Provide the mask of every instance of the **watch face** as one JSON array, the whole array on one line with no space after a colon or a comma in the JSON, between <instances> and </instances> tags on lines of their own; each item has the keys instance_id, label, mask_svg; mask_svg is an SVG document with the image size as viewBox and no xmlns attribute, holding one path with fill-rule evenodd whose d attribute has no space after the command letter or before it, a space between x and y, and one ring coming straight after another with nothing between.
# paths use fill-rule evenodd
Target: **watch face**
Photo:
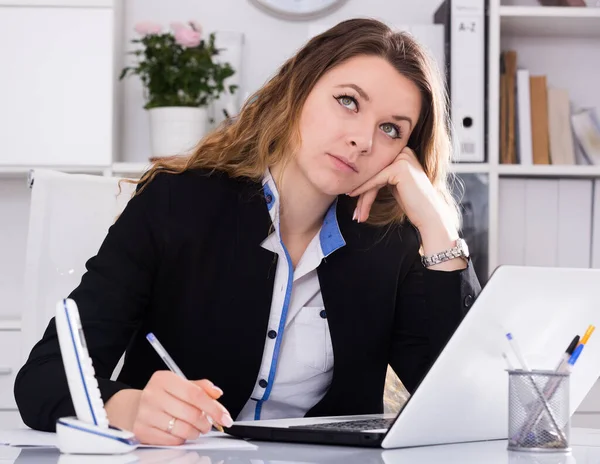
<instances>
[{"instance_id":1,"label":"watch face","mask_svg":"<svg viewBox=\"0 0 600 464\"><path fill-rule=\"evenodd\" d=\"M270 14L284 19L297 20L312 19L324 16L344 4L348 0L249 0L263 10Z\"/></svg>"}]
</instances>

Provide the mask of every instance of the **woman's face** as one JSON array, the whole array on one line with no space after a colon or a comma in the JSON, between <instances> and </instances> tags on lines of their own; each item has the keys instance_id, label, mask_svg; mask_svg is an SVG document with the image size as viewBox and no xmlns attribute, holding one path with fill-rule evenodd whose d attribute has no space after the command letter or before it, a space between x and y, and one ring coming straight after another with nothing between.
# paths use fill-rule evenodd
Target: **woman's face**
<instances>
[{"instance_id":1,"label":"woman's face","mask_svg":"<svg viewBox=\"0 0 600 464\"><path fill-rule=\"evenodd\" d=\"M350 192L389 165L404 148L418 119L421 108L421 97L417 86L407 78L403 76L383 58L372 56L357 56L330 70L316 84L308 96L302 111L300 121L301 145L294 160L300 172L318 190L328 195L336 195Z\"/></svg>"}]
</instances>

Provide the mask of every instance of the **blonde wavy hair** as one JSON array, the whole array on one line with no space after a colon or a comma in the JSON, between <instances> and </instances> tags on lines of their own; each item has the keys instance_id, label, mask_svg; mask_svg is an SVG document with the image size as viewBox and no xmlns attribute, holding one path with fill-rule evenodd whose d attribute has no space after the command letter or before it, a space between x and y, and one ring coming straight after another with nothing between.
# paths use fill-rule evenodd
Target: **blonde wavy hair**
<instances>
[{"instance_id":1,"label":"blonde wavy hair","mask_svg":"<svg viewBox=\"0 0 600 464\"><path fill-rule=\"evenodd\" d=\"M157 159L136 183L145 184L161 172L177 174L188 170L203 169L224 171L231 177L245 177L259 182L268 167L289 160L301 143L298 123L304 103L315 84L324 74L336 66L356 56L363 55L377 56L385 59L400 73L414 82L420 91L422 102L421 113L407 144L416 154L427 176L442 198L451 206L457 227L459 218L458 208L449 188L449 167L452 155L447 95L439 69L427 51L409 33L392 31L386 24L373 19L351 19L342 22L309 40L297 53L286 61L272 78L246 101L237 117L226 121L201 140L190 155ZM406 217L389 189L383 188L379 192L367 222L375 225L386 225L402 220Z\"/></svg>"}]
</instances>

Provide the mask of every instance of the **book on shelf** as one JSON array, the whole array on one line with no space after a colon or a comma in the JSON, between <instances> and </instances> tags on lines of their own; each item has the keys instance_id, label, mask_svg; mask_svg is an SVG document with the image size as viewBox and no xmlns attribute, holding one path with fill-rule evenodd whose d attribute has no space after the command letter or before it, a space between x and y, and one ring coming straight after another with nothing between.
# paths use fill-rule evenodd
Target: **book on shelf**
<instances>
[{"instance_id":1,"label":"book on shelf","mask_svg":"<svg viewBox=\"0 0 600 464\"><path fill-rule=\"evenodd\" d=\"M571 111L568 91L564 89L549 87L547 91L548 97L548 127L549 137L550 157L552 164L569 165L576 165L576 160L571 125Z\"/></svg>"},{"instance_id":2,"label":"book on shelf","mask_svg":"<svg viewBox=\"0 0 600 464\"><path fill-rule=\"evenodd\" d=\"M517 154L515 144L515 97L517 62L517 56L515 51L509 50L501 54L501 74L500 81L501 85L500 92L500 139L501 143L500 160L502 164L513 164L517 163Z\"/></svg>"},{"instance_id":3,"label":"book on shelf","mask_svg":"<svg viewBox=\"0 0 600 464\"><path fill-rule=\"evenodd\" d=\"M576 140L580 147L586 162L590 164L600 165L600 121L596 110L592 108L587 108L577 111L571 115L571 120Z\"/></svg>"},{"instance_id":4,"label":"book on shelf","mask_svg":"<svg viewBox=\"0 0 600 464\"><path fill-rule=\"evenodd\" d=\"M600 165L600 119L594 109L586 109L573 111L568 91L548 84L547 75L532 75L528 69L517 66L517 53L513 50L501 52L500 63L500 164L543 165Z\"/></svg>"},{"instance_id":5,"label":"book on shelf","mask_svg":"<svg viewBox=\"0 0 600 464\"><path fill-rule=\"evenodd\" d=\"M531 117L533 165L545 165L550 164L549 139L548 126L548 108L547 85L547 79L545 75L530 76Z\"/></svg>"},{"instance_id":6,"label":"book on shelf","mask_svg":"<svg viewBox=\"0 0 600 464\"><path fill-rule=\"evenodd\" d=\"M533 164L532 138L531 115L530 78L530 72L526 69L517 69L516 108L516 128L517 158L520 164L528 166Z\"/></svg>"},{"instance_id":7,"label":"book on shelf","mask_svg":"<svg viewBox=\"0 0 600 464\"><path fill-rule=\"evenodd\" d=\"M508 93L507 100L507 116L508 120L507 133L507 152L506 156L509 163L513 164L517 163L515 128L515 97L517 62L517 53L514 51L508 51L506 57L506 72L507 76L506 85Z\"/></svg>"}]
</instances>

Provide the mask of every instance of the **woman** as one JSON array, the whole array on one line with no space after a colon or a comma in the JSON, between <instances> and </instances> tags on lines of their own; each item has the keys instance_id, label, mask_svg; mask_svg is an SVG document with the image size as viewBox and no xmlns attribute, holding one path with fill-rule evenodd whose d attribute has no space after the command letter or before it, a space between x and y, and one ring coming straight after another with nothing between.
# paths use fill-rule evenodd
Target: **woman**
<instances>
[{"instance_id":1,"label":"woman","mask_svg":"<svg viewBox=\"0 0 600 464\"><path fill-rule=\"evenodd\" d=\"M174 445L210 430L209 418L227 427L236 420L375 413L380 412L388 362L412 393L481 289L458 234L458 211L447 188L447 172L451 154L445 97L439 76L431 60L409 35L393 32L375 19L347 20L309 41L243 108L238 118L204 138L191 157L158 161L141 179L136 193L109 232L96 256L90 259L80 285L68 296L78 303L89 350L111 424L133 431L145 443ZM16 379L15 396L24 422L35 429L54 430L56 418L73 414L53 320ZM183 380L166 369L144 336L150 331L158 337L190 381ZM123 351L127 354L117 381L109 379ZM439 260L434 255L453 249Z\"/></svg>"}]
</instances>

